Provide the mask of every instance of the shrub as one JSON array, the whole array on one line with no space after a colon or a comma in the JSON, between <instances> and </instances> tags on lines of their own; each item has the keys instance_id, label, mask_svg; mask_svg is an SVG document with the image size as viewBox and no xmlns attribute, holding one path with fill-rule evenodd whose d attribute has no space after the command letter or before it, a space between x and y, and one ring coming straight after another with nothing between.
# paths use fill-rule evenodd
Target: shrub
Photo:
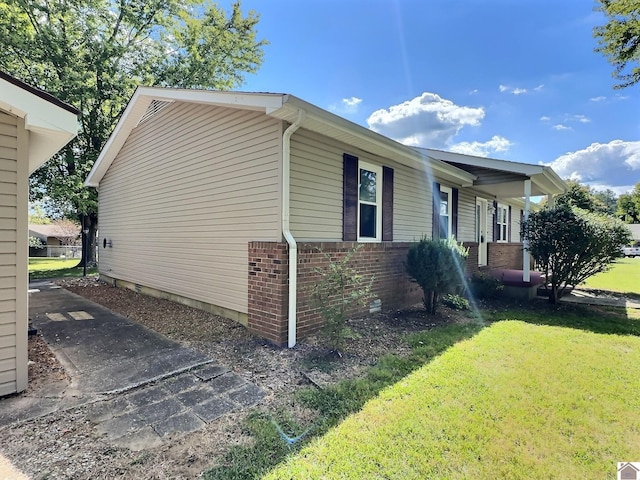
<instances>
[{"instance_id":1,"label":"shrub","mask_svg":"<svg viewBox=\"0 0 640 480\"><path fill-rule=\"evenodd\" d=\"M497 279L483 272L477 272L472 275L469 285L469 288L474 298L483 300L488 299L496 299L500 293L504 289L504 285Z\"/></svg>"},{"instance_id":2,"label":"shrub","mask_svg":"<svg viewBox=\"0 0 640 480\"><path fill-rule=\"evenodd\" d=\"M469 301L465 298L459 295L455 294L445 294L442 300L442 303L450 308L457 310L470 310L470 305Z\"/></svg>"},{"instance_id":3,"label":"shrub","mask_svg":"<svg viewBox=\"0 0 640 480\"><path fill-rule=\"evenodd\" d=\"M407 256L406 269L407 273L419 284L423 291L423 302L428 313L435 314L437 309L438 300L441 295L454 292L463 285L463 281L465 265L465 259L468 254L468 250L451 238L446 240L432 240L424 238L410 248Z\"/></svg>"},{"instance_id":4,"label":"shrub","mask_svg":"<svg viewBox=\"0 0 640 480\"><path fill-rule=\"evenodd\" d=\"M366 277L358 273L356 269L350 265L351 259L361 247L361 244L350 251L340 260L334 260L331 255L325 253L325 257L330 261L326 268L316 268L315 272L321 278L312 286L312 296L315 306L319 308L320 313L325 321L322 332L330 348L339 352L343 347L345 340L353 334L346 324L349 315L359 306L363 306L373 297L371 292L374 276Z\"/></svg>"},{"instance_id":5,"label":"shrub","mask_svg":"<svg viewBox=\"0 0 640 480\"><path fill-rule=\"evenodd\" d=\"M554 304L561 298L567 287L577 285L592 275L607 270L615 259L622 256L621 246L631 241L630 232L624 223L614 217L593 213L568 205L560 205L531 213L528 220L522 223L521 232L525 242L525 246L550 283L548 290L549 301Z\"/></svg>"}]
</instances>

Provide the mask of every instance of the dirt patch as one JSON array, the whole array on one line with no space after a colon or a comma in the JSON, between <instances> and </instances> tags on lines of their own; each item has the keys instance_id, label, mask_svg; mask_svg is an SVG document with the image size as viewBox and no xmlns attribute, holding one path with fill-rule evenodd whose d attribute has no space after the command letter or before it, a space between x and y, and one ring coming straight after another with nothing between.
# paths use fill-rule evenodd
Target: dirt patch
<instances>
[{"instance_id":1,"label":"dirt patch","mask_svg":"<svg viewBox=\"0 0 640 480\"><path fill-rule=\"evenodd\" d=\"M293 403L293 395L299 389L313 384L321 386L361 375L365 369L386 353L406 354L410 350L405 340L407 333L428 329L440 324L465 319L459 313L444 308L438 317L429 317L419 308L389 312L352 320L350 325L354 334L339 358L328 351L317 337L305 339L293 349L279 348L249 333L244 327L224 318L166 300L153 298L128 290L113 287L92 279L68 279L57 282L67 289L148 327L184 345L203 352L270 393L258 408L267 411L283 409L303 423L311 423L314 413L300 408ZM87 417L87 407L81 407L0 429L0 443L3 452L21 469L34 478L111 478L134 479L195 478L205 469L220 461L231 445L248 442L241 424L248 412L233 413L209 424L202 430L176 439L160 447L137 452L111 445L98 435ZM67 381L64 371L41 338L33 336L29 343L30 367L30 386L27 395L40 385Z\"/></svg>"}]
</instances>

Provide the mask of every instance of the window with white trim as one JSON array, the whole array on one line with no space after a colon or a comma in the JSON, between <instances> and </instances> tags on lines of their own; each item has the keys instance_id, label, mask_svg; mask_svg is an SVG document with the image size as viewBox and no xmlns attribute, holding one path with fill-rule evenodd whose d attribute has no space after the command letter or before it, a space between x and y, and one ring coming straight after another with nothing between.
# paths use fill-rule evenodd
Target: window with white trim
<instances>
[{"instance_id":1,"label":"window with white trim","mask_svg":"<svg viewBox=\"0 0 640 480\"><path fill-rule=\"evenodd\" d=\"M380 241L382 229L382 167L359 161L358 168L358 241Z\"/></svg>"},{"instance_id":2,"label":"window with white trim","mask_svg":"<svg viewBox=\"0 0 640 480\"><path fill-rule=\"evenodd\" d=\"M498 204L496 213L497 217L497 225L498 235L497 242L508 242L508 224L509 218L508 211L508 207L502 204Z\"/></svg>"},{"instance_id":3,"label":"window with white trim","mask_svg":"<svg viewBox=\"0 0 640 480\"><path fill-rule=\"evenodd\" d=\"M452 206L453 208L452 188L440 185L440 207L439 212L440 234L439 238L446 239L452 235Z\"/></svg>"}]
</instances>

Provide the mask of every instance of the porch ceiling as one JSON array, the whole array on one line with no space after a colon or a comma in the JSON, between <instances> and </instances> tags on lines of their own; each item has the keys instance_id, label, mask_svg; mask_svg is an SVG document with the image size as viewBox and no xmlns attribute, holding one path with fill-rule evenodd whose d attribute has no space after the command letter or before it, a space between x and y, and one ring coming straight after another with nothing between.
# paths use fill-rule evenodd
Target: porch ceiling
<instances>
[{"instance_id":1,"label":"porch ceiling","mask_svg":"<svg viewBox=\"0 0 640 480\"><path fill-rule=\"evenodd\" d=\"M555 195L565 193L566 185L562 180L550 167L488 158L478 157L456 153L428 149L424 149L429 156L472 174L475 178L473 186L476 190L486 193L489 198L522 198L524 194L524 180L531 179L531 196Z\"/></svg>"}]
</instances>

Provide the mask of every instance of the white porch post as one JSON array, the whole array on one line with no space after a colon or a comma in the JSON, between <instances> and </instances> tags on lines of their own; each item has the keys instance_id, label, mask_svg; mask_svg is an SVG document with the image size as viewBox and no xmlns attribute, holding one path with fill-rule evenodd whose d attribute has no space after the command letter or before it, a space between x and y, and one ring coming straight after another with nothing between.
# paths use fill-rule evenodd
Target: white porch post
<instances>
[{"instance_id":1,"label":"white porch post","mask_svg":"<svg viewBox=\"0 0 640 480\"><path fill-rule=\"evenodd\" d=\"M548 196L547 194L547 204L549 208L553 208L555 205L555 197L553 194L549 194Z\"/></svg>"},{"instance_id":2,"label":"white porch post","mask_svg":"<svg viewBox=\"0 0 640 480\"><path fill-rule=\"evenodd\" d=\"M530 282L530 255L528 249L528 239L524 237L523 242L523 282ZM524 195L525 199L524 218L525 221L528 220L530 211L531 181L532 180L528 179L524 181Z\"/></svg>"}]
</instances>

